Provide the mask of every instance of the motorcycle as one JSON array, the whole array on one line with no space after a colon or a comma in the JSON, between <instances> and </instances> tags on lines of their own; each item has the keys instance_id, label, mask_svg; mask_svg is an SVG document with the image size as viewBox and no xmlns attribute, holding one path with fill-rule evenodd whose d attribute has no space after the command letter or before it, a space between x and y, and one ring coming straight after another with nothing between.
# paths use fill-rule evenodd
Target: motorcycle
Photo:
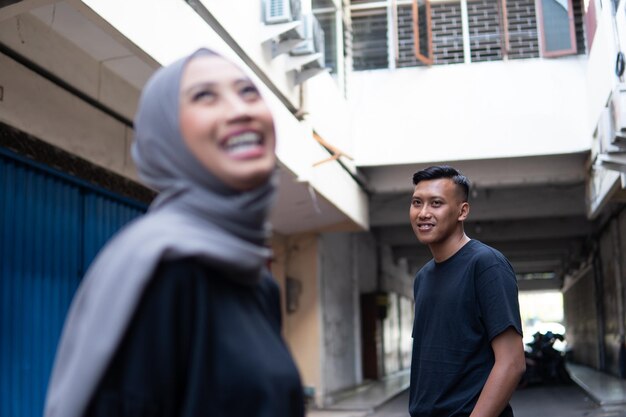
<instances>
[{"instance_id":1,"label":"motorcycle","mask_svg":"<svg viewBox=\"0 0 626 417\"><path fill-rule=\"evenodd\" d=\"M571 378L565 366L565 353L553 348L556 341L564 341L564 336L549 331L545 333L536 332L533 336L533 340L525 345L526 370L520 381L519 388L523 388L530 385L550 383L548 384L568 384L572 382Z\"/></svg>"}]
</instances>

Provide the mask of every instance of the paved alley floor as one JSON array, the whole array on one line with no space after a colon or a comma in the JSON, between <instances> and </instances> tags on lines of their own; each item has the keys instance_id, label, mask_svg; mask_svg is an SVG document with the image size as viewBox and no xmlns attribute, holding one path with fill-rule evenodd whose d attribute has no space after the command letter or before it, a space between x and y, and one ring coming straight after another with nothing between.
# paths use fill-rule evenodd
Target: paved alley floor
<instances>
[{"instance_id":1,"label":"paved alley floor","mask_svg":"<svg viewBox=\"0 0 626 417\"><path fill-rule=\"evenodd\" d=\"M540 416L563 417L575 417L626 416L626 414L608 414L596 403L576 384L569 385L545 386L547 385L531 387L516 391L511 401L515 417L535 417Z\"/></svg>"},{"instance_id":2,"label":"paved alley floor","mask_svg":"<svg viewBox=\"0 0 626 417\"><path fill-rule=\"evenodd\" d=\"M511 402L515 417L537 417L541 416L560 417L626 417L626 406L609 406L601 407L596 403L576 384L562 386L538 386L516 391ZM408 401L408 391L405 391L371 413L360 411L319 411L309 414L310 417L408 417L407 407Z\"/></svg>"}]
</instances>

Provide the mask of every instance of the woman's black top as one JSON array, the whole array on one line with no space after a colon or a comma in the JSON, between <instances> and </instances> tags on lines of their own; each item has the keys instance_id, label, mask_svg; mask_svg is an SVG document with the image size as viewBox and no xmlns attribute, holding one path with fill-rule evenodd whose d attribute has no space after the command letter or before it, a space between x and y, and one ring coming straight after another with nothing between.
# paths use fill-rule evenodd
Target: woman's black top
<instances>
[{"instance_id":1,"label":"woman's black top","mask_svg":"<svg viewBox=\"0 0 626 417\"><path fill-rule=\"evenodd\" d=\"M91 400L86 415L102 417L123 416L151 416L304 417L303 392L297 369L280 333L281 319L278 287L272 278L266 274L256 285L242 285L228 279L212 268L192 259L161 263L145 292L131 323L112 361Z\"/></svg>"}]
</instances>

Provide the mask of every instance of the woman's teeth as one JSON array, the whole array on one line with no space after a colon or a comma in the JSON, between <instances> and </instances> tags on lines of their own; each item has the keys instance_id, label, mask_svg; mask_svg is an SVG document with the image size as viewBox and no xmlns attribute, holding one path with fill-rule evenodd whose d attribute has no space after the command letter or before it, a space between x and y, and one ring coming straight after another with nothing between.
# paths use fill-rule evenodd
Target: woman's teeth
<instances>
[{"instance_id":1,"label":"woman's teeth","mask_svg":"<svg viewBox=\"0 0 626 417\"><path fill-rule=\"evenodd\" d=\"M262 143L262 137L259 133L253 132L247 132L234 136L230 137L223 145L227 152L231 154L238 154L248 152L253 149L258 148Z\"/></svg>"}]
</instances>

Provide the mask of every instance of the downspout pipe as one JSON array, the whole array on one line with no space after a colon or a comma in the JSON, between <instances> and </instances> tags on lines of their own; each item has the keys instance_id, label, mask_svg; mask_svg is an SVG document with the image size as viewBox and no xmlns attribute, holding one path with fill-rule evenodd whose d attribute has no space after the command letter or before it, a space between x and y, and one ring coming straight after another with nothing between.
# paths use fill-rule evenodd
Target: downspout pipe
<instances>
[{"instance_id":1,"label":"downspout pipe","mask_svg":"<svg viewBox=\"0 0 626 417\"><path fill-rule=\"evenodd\" d=\"M625 327L624 306L624 287L622 277L622 256L621 241L619 231L619 218L613 219L613 224L611 228L611 232L613 244L613 260L614 277L616 286L617 296L618 334L619 352L618 356L619 376L622 378L626 378L626 362Z\"/></svg>"}]
</instances>

